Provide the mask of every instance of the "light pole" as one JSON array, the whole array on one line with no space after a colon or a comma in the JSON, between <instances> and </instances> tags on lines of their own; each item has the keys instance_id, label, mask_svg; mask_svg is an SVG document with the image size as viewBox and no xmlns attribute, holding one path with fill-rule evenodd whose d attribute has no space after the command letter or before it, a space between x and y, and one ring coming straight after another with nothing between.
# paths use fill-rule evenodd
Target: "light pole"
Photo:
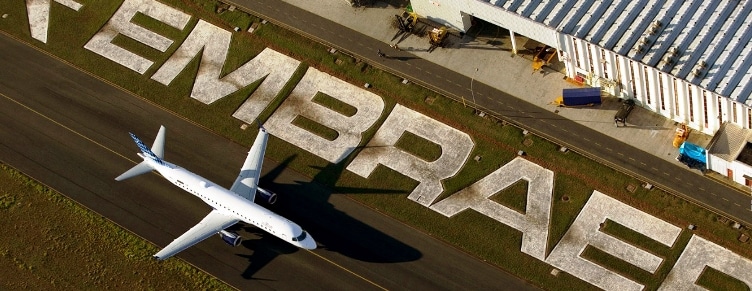
<instances>
[{"instance_id":1,"label":"light pole","mask_svg":"<svg viewBox=\"0 0 752 291\"><path fill-rule=\"evenodd\" d=\"M473 105L476 106L477 106L476 100L474 96L474 92L473 88L474 78L478 70L478 68L476 68L475 67L474 72L471 78L471 82L470 87L471 93L473 100Z\"/></svg>"}]
</instances>

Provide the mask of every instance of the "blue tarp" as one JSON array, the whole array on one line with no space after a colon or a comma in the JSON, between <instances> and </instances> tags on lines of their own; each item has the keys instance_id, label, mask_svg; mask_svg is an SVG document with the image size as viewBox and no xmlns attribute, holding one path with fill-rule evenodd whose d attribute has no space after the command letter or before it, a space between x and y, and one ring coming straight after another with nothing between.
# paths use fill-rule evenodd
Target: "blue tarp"
<instances>
[{"instance_id":1,"label":"blue tarp","mask_svg":"<svg viewBox=\"0 0 752 291\"><path fill-rule=\"evenodd\" d=\"M574 106L594 104L601 104L601 91L600 87L588 87L586 88L565 88L562 92L562 96L563 104L567 106Z\"/></svg>"},{"instance_id":2,"label":"blue tarp","mask_svg":"<svg viewBox=\"0 0 752 291\"><path fill-rule=\"evenodd\" d=\"M706 162L706 153L705 149L697 145L687 142L683 142L679 149L679 153L684 156L705 164Z\"/></svg>"}]
</instances>

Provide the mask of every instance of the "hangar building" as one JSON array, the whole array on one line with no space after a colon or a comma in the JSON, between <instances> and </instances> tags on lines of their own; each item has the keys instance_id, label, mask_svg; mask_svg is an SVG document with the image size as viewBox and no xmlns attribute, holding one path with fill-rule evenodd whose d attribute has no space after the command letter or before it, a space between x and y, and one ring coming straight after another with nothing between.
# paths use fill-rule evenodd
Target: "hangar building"
<instances>
[{"instance_id":1,"label":"hangar building","mask_svg":"<svg viewBox=\"0 0 752 291\"><path fill-rule=\"evenodd\" d=\"M511 35L520 34L558 50L558 58L565 64L567 76L591 86L600 86L608 93L621 98L633 98L642 106L675 121L685 123L690 127L712 135L727 121L745 129L752 129L752 30L752 1L738 0L448 0L411 0L412 9L421 16L463 32L469 29L474 17L509 30Z\"/></svg>"}]
</instances>

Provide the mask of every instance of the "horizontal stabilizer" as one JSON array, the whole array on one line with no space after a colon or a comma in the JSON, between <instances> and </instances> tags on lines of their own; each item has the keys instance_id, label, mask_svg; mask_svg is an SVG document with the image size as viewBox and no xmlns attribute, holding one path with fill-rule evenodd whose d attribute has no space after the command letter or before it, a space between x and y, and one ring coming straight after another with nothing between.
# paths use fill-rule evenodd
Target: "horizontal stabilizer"
<instances>
[{"instance_id":1,"label":"horizontal stabilizer","mask_svg":"<svg viewBox=\"0 0 752 291\"><path fill-rule=\"evenodd\" d=\"M120 181L137 176L143 174L148 173L152 171L152 167L145 161L143 161L119 176L115 178L116 181Z\"/></svg>"}]
</instances>

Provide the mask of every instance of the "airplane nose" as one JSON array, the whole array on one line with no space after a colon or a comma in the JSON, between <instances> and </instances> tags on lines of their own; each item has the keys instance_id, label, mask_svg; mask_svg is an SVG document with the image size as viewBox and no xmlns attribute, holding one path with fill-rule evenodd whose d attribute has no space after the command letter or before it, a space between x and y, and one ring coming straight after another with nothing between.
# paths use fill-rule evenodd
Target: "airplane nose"
<instances>
[{"instance_id":1,"label":"airplane nose","mask_svg":"<svg viewBox=\"0 0 752 291\"><path fill-rule=\"evenodd\" d=\"M317 244L313 238L309 235L307 238L300 242L301 243L301 247L308 250L313 250L317 248Z\"/></svg>"}]
</instances>

